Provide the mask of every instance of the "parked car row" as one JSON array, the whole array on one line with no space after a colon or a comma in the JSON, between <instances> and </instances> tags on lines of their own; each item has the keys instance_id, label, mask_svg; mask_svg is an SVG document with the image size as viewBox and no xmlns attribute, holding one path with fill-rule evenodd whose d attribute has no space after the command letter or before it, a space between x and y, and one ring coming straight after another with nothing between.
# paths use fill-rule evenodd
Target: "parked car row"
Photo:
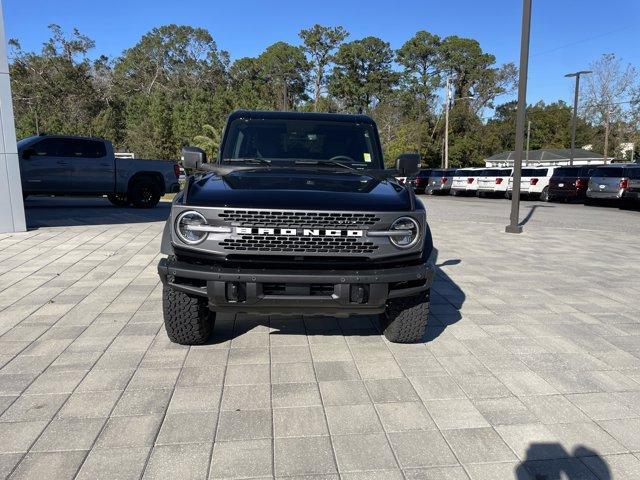
<instances>
[{"instance_id":1,"label":"parked car row","mask_svg":"<svg viewBox=\"0 0 640 480\"><path fill-rule=\"evenodd\" d=\"M543 201L582 201L592 203L598 200L621 200L626 199L640 202L640 163L635 163L623 164L537 167L524 167L521 171L520 191L523 197L537 198ZM409 180L416 193L432 195L438 194L489 196L511 198L513 187L513 168L495 168L422 169L417 175Z\"/></svg>"}]
</instances>

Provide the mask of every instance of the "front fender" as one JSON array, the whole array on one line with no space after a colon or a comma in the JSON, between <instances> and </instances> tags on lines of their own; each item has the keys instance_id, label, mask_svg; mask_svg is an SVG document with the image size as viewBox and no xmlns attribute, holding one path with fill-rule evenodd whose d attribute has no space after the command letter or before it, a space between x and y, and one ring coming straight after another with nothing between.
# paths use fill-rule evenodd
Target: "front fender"
<instances>
[{"instance_id":1,"label":"front fender","mask_svg":"<svg viewBox=\"0 0 640 480\"><path fill-rule=\"evenodd\" d=\"M172 243L172 234L171 230L172 226L172 216L170 215L165 224L162 235L160 253L170 256L176 255L175 254Z\"/></svg>"}]
</instances>

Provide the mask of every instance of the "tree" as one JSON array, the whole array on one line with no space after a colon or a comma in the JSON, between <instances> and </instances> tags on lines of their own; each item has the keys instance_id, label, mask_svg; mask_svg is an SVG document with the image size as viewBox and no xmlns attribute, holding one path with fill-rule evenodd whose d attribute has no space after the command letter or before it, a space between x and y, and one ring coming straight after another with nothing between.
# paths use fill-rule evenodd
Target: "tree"
<instances>
[{"instance_id":1,"label":"tree","mask_svg":"<svg viewBox=\"0 0 640 480\"><path fill-rule=\"evenodd\" d=\"M453 84L455 97L463 97L472 96L473 100L469 104L475 113L484 108L493 106L493 100L500 95L514 90L517 73L516 66L510 63L497 67L495 65L496 60L493 55L483 52L479 44L476 40L452 36L444 38L440 46L440 70L443 75L449 76Z\"/></svg>"},{"instance_id":2,"label":"tree","mask_svg":"<svg viewBox=\"0 0 640 480\"><path fill-rule=\"evenodd\" d=\"M343 102L347 110L356 111L367 111L377 102L389 94L399 78L399 74L393 71L391 67L394 56L389 44L376 37L369 36L363 39L350 42L341 45L335 57L335 66L329 79L329 92Z\"/></svg>"},{"instance_id":3,"label":"tree","mask_svg":"<svg viewBox=\"0 0 640 480\"><path fill-rule=\"evenodd\" d=\"M209 159L216 158L220 144L220 134L219 130L208 124L202 126L203 134L195 136L193 140L194 144L204 150L205 150Z\"/></svg>"},{"instance_id":4,"label":"tree","mask_svg":"<svg viewBox=\"0 0 640 480\"><path fill-rule=\"evenodd\" d=\"M635 68L628 64L624 65L622 61L613 54L609 53L603 55L590 65L591 74L587 78L583 107L588 117L595 123L604 126L604 137L603 154L606 159L609 153L609 140L612 123L621 122L625 113L628 109L629 103L622 103L632 91L637 74Z\"/></svg>"},{"instance_id":5,"label":"tree","mask_svg":"<svg viewBox=\"0 0 640 480\"><path fill-rule=\"evenodd\" d=\"M49 28L52 36L44 43L40 53L24 52L17 40L13 39L9 42L11 49L11 62L10 69L14 107L16 112L16 129L19 137L44 132L50 132L76 134L93 134L92 121L94 117L104 106L96 94L91 75L92 66L86 54L94 47L94 42L76 29L70 35L66 35L58 25L52 24Z\"/></svg>"},{"instance_id":6,"label":"tree","mask_svg":"<svg viewBox=\"0 0 640 480\"><path fill-rule=\"evenodd\" d=\"M266 49L257 59L259 65L261 69L262 77L266 80L266 84L272 86L271 96L275 101L275 108L283 110L293 109L302 101L307 99L306 88L308 80L309 65L301 47L296 47L285 42L277 42Z\"/></svg>"},{"instance_id":7,"label":"tree","mask_svg":"<svg viewBox=\"0 0 640 480\"><path fill-rule=\"evenodd\" d=\"M333 58L333 53L340 43L344 41L349 34L343 27L327 27L317 24L309 29L304 29L300 31L299 35L304 44L304 51L309 55L313 69L314 99L314 111L318 111L322 88L325 86L325 72L326 68Z\"/></svg>"},{"instance_id":8,"label":"tree","mask_svg":"<svg viewBox=\"0 0 640 480\"><path fill-rule=\"evenodd\" d=\"M425 31L419 31L400 48L396 53L397 62L404 67L403 77L405 88L411 95L412 99L416 98L422 107L426 110L433 99L435 89L441 86L442 82L440 72L440 37Z\"/></svg>"}]
</instances>

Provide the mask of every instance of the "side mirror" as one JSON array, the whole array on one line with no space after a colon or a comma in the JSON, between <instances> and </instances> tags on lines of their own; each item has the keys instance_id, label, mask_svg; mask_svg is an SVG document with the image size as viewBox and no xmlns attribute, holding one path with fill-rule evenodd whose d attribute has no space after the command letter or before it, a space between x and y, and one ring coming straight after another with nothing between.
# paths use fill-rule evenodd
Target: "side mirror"
<instances>
[{"instance_id":1,"label":"side mirror","mask_svg":"<svg viewBox=\"0 0 640 480\"><path fill-rule=\"evenodd\" d=\"M184 169L199 170L203 164L207 163L207 158L206 154L201 148L188 146L182 148L182 161Z\"/></svg>"},{"instance_id":2,"label":"side mirror","mask_svg":"<svg viewBox=\"0 0 640 480\"><path fill-rule=\"evenodd\" d=\"M419 154L415 153L404 153L399 156L396 160L396 167L399 172L400 176L409 177L416 175L419 172L421 160Z\"/></svg>"},{"instance_id":3,"label":"side mirror","mask_svg":"<svg viewBox=\"0 0 640 480\"><path fill-rule=\"evenodd\" d=\"M26 160L33 156L36 153L34 149L32 148L26 148L22 153L21 158Z\"/></svg>"}]
</instances>

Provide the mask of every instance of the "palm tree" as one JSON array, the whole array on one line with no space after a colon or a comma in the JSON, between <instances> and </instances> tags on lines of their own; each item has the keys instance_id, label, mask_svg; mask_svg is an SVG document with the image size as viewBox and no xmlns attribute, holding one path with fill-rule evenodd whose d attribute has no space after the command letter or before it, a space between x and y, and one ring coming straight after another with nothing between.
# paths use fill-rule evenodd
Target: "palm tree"
<instances>
[{"instance_id":1,"label":"palm tree","mask_svg":"<svg viewBox=\"0 0 640 480\"><path fill-rule=\"evenodd\" d=\"M195 136L193 140L194 144L204 150L209 158L216 158L220 143L220 134L218 130L211 125L205 124L202 128L204 134Z\"/></svg>"}]
</instances>

